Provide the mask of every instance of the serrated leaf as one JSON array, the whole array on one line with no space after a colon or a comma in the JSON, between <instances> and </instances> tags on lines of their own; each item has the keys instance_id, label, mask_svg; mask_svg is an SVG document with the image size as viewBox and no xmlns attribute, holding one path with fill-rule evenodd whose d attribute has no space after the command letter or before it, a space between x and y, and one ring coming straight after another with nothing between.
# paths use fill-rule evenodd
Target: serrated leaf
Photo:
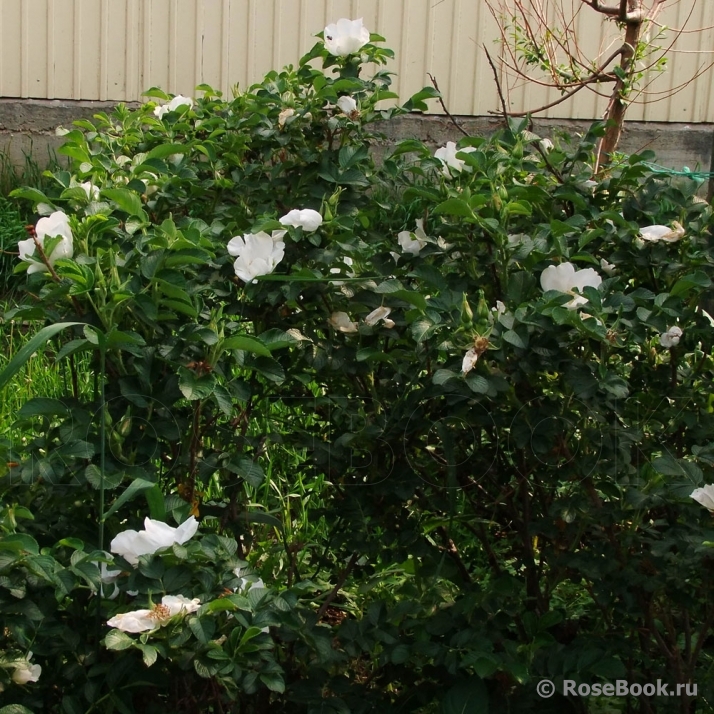
<instances>
[{"instance_id":1,"label":"serrated leaf","mask_svg":"<svg viewBox=\"0 0 714 714\"><path fill-rule=\"evenodd\" d=\"M107 648L116 651L128 649L134 646L134 640L121 630L115 629L111 629L107 634L104 641Z\"/></svg>"},{"instance_id":2,"label":"serrated leaf","mask_svg":"<svg viewBox=\"0 0 714 714\"><path fill-rule=\"evenodd\" d=\"M110 188L101 190L101 195L107 197L118 205L120 209L131 216L136 216L140 218L144 221L149 221L144 211L140 196L132 191L124 188Z\"/></svg>"},{"instance_id":3,"label":"serrated leaf","mask_svg":"<svg viewBox=\"0 0 714 714\"><path fill-rule=\"evenodd\" d=\"M151 666L157 661L158 652L156 648L150 645L146 644L137 644L136 646L141 650L144 663L147 667Z\"/></svg>"}]
</instances>

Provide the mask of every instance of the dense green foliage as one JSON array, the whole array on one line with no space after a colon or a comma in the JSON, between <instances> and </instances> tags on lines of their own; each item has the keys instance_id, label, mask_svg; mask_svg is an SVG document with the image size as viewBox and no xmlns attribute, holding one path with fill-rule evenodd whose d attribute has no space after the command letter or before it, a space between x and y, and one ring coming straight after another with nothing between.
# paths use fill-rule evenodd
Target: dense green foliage
<instances>
[{"instance_id":1,"label":"dense green foliage","mask_svg":"<svg viewBox=\"0 0 714 714\"><path fill-rule=\"evenodd\" d=\"M388 73L360 78L361 63L382 63L391 53L367 43L357 55L335 58L319 43L300 63L227 100L206 86L201 99L156 118L151 104L75 123L62 150L72 166L53 172L54 186L15 191L45 215L61 210L70 216L73 254L27 276L27 299L5 318L37 322L37 344L63 337L56 359L74 372L65 396L33 398L21 407L0 456L0 608L6 633L0 652L0 701L46 712L495 712L689 712L712 701L712 621L711 516L688 495L713 477L712 323L699 307L712 285L711 211L691 180L664 181L646 169L647 155L627 157L592 183L593 151L602 129L544 148L523 122L488 138L463 138L450 168L417 141L404 142L378 167L368 149L382 120L425 107L426 89L399 109L377 110L377 101L390 97ZM290 226L278 267L248 285L236 276L226 247L232 236L283 229L280 216L305 207L321 212L323 223L314 233ZM539 699L535 686L541 679L586 681L699 682L697 698ZM141 528L146 516L175 525L198 514L198 535L134 562L105 553L118 532ZM179 595L200 599L201 608L140 635L107 628L107 619ZM601 285L581 287L581 306L570 309L575 295L541 288L539 277L548 267L569 262L601 273ZM672 241L642 241L641 227L677 221L685 230ZM30 650L43 672L36 683L14 684L11 675ZM419 219L426 235L410 253L399 249L398 233L413 230ZM120 572L116 600L101 579L100 562ZM347 115L334 106L340 96L352 96L358 107ZM684 334L670 349L661 337L676 325ZM59 239L47 238L43 250L51 257ZM76 369L79 356L89 359L91 373ZM384 306L393 325L371 315Z\"/></svg>"}]
</instances>

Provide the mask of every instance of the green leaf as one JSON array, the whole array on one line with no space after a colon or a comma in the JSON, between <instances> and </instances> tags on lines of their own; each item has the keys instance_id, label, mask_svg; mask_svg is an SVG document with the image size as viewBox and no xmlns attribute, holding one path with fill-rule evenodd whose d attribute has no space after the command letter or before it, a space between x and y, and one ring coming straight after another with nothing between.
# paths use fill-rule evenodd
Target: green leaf
<instances>
[{"instance_id":1,"label":"green leaf","mask_svg":"<svg viewBox=\"0 0 714 714\"><path fill-rule=\"evenodd\" d=\"M208 398L213 392L217 380L213 374L205 374L201 375L187 368L181 367L179 370L179 388L186 399L193 401Z\"/></svg>"},{"instance_id":2,"label":"green leaf","mask_svg":"<svg viewBox=\"0 0 714 714\"><path fill-rule=\"evenodd\" d=\"M183 144L172 143L166 144L160 144L147 153L146 160L153 159L162 159L174 154L178 154L189 153L191 150L191 142Z\"/></svg>"},{"instance_id":3,"label":"green leaf","mask_svg":"<svg viewBox=\"0 0 714 714\"><path fill-rule=\"evenodd\" d=\"M467 202L461 199L455 198L450 198L438 205L433 212L436 214L451 215L470 219L475 221L476 217L473 211Z\"/></svg>"},{"instance_id":4,"label":"green leaf","mask_svg":"<svg viewBox=\"0 0 714 714\"><path fill-rule=\"evenodd\" d=\"M19 350L0 374L0 389L6 386L9 381L14 377L36 351L53 337L57 333L69 327L84 324L79 322L68 322L51 325L43 328Z\"/></svg>"},{"instance_id":5,"label":"green leaf","mask_svg":"<svg viewBox=\"0 0 714 714\"><path fill-rule=\"evenodd\" d=\"M137 495L152 488L156 485L154 482L137 477L117 499L114 503L104 515L101 520L105 520L114 513L125 503L131 500Z\"/></svg>"},{"instance_id":6,"label":"green leaf","mask_svg":"<svg viewBox=\"0 0 714 714\"><path fill-rule=\"evenodd\" d=\"M266 686L269 690L283 694L285 690L285 684L281 675L277 673L266 673L260 674L259 678Z\"/></svg>"},{"instance_id":7,"label":"green leaf","mask_svg":"<svg viewBox=\"0 0 714 714\"><path fill-rule=\"evenodd\" d=\"M267 357L271 355L270 350L258 339L254 337L245 335L237 335L225 339L221 342L220 351L233 350L241 350Z\"/></svg>"},{"instance_id":8,"label":"green leaf","mask_svg":"<svg viewBox=\"0 0 714 714\"><path fill-rule=\"evenodd\" d=\"M148 223L148 218L145 212L139 195L127 189L121 188L114 188L112 189L102 189L101 194L116 203L120 209L131 216L137 216Z\"/></svg>"},{"instance_id":9,"label":"green leaf","mask_svg":"<svg viewBox=\"0 0 714 714\"><path fill-rule=\"evenodd\" d=\"M33 714L32 710L31 710L24 706L19 704L11 704L0 708L0 714Z\"/></svg>"},{"instance_id":10,"label":"green leaf","mask_svg":"<svg viewBox=\"0 0 714 714\"><path fill-rule=\"evenodd\" d=\"M16 552L25 552L34 555L39 555L39 546L35 539L26 534L19 533L5 535L0 538L0 550L8 550Z\"/></svg>"},{"instance_id":11,"label":"green leaf","mask_svg":"<svg viewBox=\"0 0 714 714\"><path fill-rule=\"evenodd\" d=\"M164 497L162 492L157 483L153 487L144 491L144 495L148 505L150 517L155 520L164 521L166 516L166 511Z\"/></svg>"},{"instance_id":12,"label":"green leaf","mask_svg":"<svg viewBox=\"0 0 714 714\"><path fill-rule=\"evenodd\" d=\"M212 638L215 631L215 620L206 616L197 617L193 616L188 619L188 624L189 628L198 641L205 646Z\"/></svg>"},{"instance_id":13,"label":"green leaf","mask_svg":"<svg viewBox=\"0 0 714 714\"><path fill-rule=\"evenodd\" d=\"M436 385L441 385L452 379L457 379L458 375L454 372L450 370L446 369L438 369L433 376L433 383Z\"/></svg>"},{"instance_id":14,"label":"green leaf","mask_svg":"<svg viewBox=\"0 0 714 714\"><path fill-rule=\"evenodd\" d=\"M143 644L137 643L136 647L141 650L144 664L148 667L152 666L156 662L158 654L158 650L153 646L147 644Z\"/></svg>"},{"instance_id":15,"label":"green leaf","mask_svg":"<svg viewBox=\"0 0 714 714\"><path fill-rule=\"evenodd\" d=\"M524 349L527 347L526 343L522 340L520 336L513 330L508 330L503 333L503 339L507 342L519 348Z\"/></svg>"},{"instance_id":16,"label":"green leaf","mask_svg":"<svg viewBox=\"0 0 714 714\"><path fill-rule=\"evenodd\" d=\"M711 281L707 275L700 271L684 276L677 281L671 289L670 294L674 296L688 292L694 288L704 289L711 286Z\"/></svg>"},{"instance_id":17,"label":"green leaf","mask_svg":"<svg viewBox=\"0 0 714 714\"><path fill-rule=\"evenodd\" d=\"M121 630L115 629L111 629L106 636L104 642L106 647L111 650L124 650L134 646L134 640Z\"/></svg>"},{"instance_id":18,"label":"green leaf","mask_svg":"<svg viewBox=\"0 0 714 714\"><path fill-rule=\"evenodd\" d=\"M18 416L25 418L35 416L67 416L70 412L61 400L46 398L32 398L23 405L18 412Z\"/></svg>"}]
</instances>

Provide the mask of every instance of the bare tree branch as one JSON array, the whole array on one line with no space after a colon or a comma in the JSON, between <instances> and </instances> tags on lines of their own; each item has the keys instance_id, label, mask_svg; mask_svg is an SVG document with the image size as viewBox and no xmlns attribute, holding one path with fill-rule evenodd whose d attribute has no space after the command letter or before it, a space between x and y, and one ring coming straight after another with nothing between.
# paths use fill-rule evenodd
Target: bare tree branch
<instances>
[{"instance_id":1,"label":"bare tree branch","mask_svg":"<svg viewBox=\"0 0 714 714\"><path fill-rule=\"evenodd\" d=\"M458 124L453 116L448 110L444 102L435 77L428 73L431 82L434 87L439 94L438 100L442 107L446 115L447 115L454 125L463 135L468 136L468 132L466 131Z\"/></svg>"}]
</instances>

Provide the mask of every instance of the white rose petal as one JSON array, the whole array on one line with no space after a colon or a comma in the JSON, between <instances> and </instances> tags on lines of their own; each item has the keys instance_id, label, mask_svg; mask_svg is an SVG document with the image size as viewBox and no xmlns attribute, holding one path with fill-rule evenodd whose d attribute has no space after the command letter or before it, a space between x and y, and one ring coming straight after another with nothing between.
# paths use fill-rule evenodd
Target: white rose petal
<instances>
[{"instance_id":1,"label":"white rose petal","mask_svg":"<svg viewBox=\"0 0 714 714\"><path fill-rule=\"evenodd\" d=\"M246 234L242 237L238 236L232 238L226 248L231 256L238 256L233 266L237 276L246 283L255 282L256 277L272 273L283 258L285 245L282 239L287 230L273 231L271 236L262 231L256 234Z\"/></svg>"},{"instance_id":2,"label":"white rose petal","mask_svg":"<svg viewBox=\"0 0 714 714\"><path fill-rule=\"evenodd\" d=\"M446 177L450 177L449 167L459 172L463 170L470 172L472 171L471 167L466 165L463 160L456 158L456 153L461 152L469 153L477 150L473 147L468 147L457 149L455 142L447 142L446 146L436 150L434 156L442 161L443 166L442 171Z\"/></svg>"},{"instance_id":3,"label":"white rose petal","mask_svg":"<svg viewBox=\"0 0 714 714\"><path fill-rule=\"evenodd\" d=\"M306 232L314 232L321 224L323 220L319 212L312 209L295 209L279 219L281 224L294 227L301 227Z\"/></svg>"},{"instance_id":4,"label":"white rose petal","mask_svg":"<svg viewBox=\"0 0 714 714\"><path fill-rule=\"evenodd\" d=\"M343 96L338 99L337 103L337 107L341 110L342 113L348 116L352 115L352 113L357 111L357 103L352 97L348 96Z\"/></svg>"},{"instance_id":5,"label":"white rose petal","mask_svg":"<svg viewBox=\"0 0 714 714\"><path fill-rule=\"evenodd\" d=\"M574 290L577 289L582 292L583 288L587 286L598 288L603 280L592 267L576 271L574 267L569 261L556 266L552 264L542 272L540 280L543 291L547 292L552 290L573 295L573 299L563 306L569 309L574 309L587 303L587 298L580 295L575 295Z\"/></svg>"},{"instance_id":6,"label":"white rose petal","mask_svg":"<svg viewBox=\"0 0 714 714\"><path fill-rule=\"evenodd\" d=\"M685 229L676 221L672 221L672 228L662 225L652 225L640 229L639 235L643 240L651 242L665 241L666 242L675 242L681 239L685 233Z\"/></svg>"},{"instance_id":7,"label":"white rose petal","mask_svg":"<svg viewBox=\"0 0 714 714\"><path fill-rule=\"evenodd\" d=\"M196 598L190 600L181 595L175 596L167 595L162 598L162 602L150 610L144 609L118 614L106 622L108 626L127 632L136 633L154 630L165 624L172 618L180 614L188 614L197 611L200 606L200 600Z\"/></svg>"},{"instance_id":8,"label":"white rose petal","mask_svg":"<svg viewBox=\"0 0 714 714\"><path fill-rule=\"evenodd\" d=\"M714 513L714 485L708 484L701 488L695 489L689 496L698 502L710 511Z\"/></svg>"},{"instance_id":9,"label":"white rose petal","mask_svg":"<svg viewBox=\"0 0 714 714\"><path fill-rule=\"evenodd\" d=\"M615 265L610 263L603 258L600 262L601 268L605 274L611 277L617 273L617 269Z\"/></svg>"},{"instance_id":10,"label":"white rose petal","mask_svg":"<svg viewBox=\"0 0 714 714\"><path fill-rule=\"evenodd\" d=\"M364 27L362 18L353 21L343 18L336 23L328 25L324 31L324 44L326 48L332 55L339 56L346 56L358 52L363 46L369 42L370 34L368 30Z\"/></svg>"},{"instance_id":11,"label":"white rose petal","mask_svg":"<svg viewBox=\"0 0 714 714\"><path fill-rule=\"evenodd\" d=\"M554 146L553 142L549 138L545 138L541 140L540 139L539 144L541 148L544 152L549 152L553 150Z\"/></svg>"},{"instance_id":12,"label":"white rose petal","mask_svg":"<svg viewBox=\"0 0 714 714\"><path fill-rule=\"evenodd\" d=\"M164 105L158 106L154 109L154 114L157 118L162 119L166 113L174 111L180 106L187 105L190 107L193 106L193 99L181 95L177 95L168 103Z\"/></svg>"},{"instance_id":13,"label":"white rose petal","mask_svg":"<svg viewBox=\"0 0 714 714\"><path fill-rule=\"evenodd\" d=\"M87 198L91 201L95 201L99 200L100 195L100 191L98 187L94 186L89 182L85 182L78 185L87 193Z\"/></svg>"},{"instance_id":14,"label":"white rose petal","mask_svg":"<svg viewBox=\"0 0 714 714\"><path fill-rule=\"evenodd\" d=\"M414 232L403 231L398 234L398 241L403 252L418 256L422 248L426 246L428 242L428 237L423 228L423 219L416 219L416 228Z\"/></svg>"},{"instance_id":15,"label":"white rose petal","mask_svg":"<svg viewBox=\"0 0 714 714\"><path fill-rule=\"evenodd\" d=\"M152 554L163 548L169 547L175 543L182 544L186 542L196 534L198 523L194 516L190 516L185 522L176 528L172 527L165 523L148 518L145 519L145 530L140 531L128 530L121 532L111 541L110 551L121 556L134 566L138 565L138 556Z\"/></svg>"},{"instance_id":16,"label":"white rose petal","mask_svg":"<svg viewBox=\"0 0 714 714\"><path fill-rule=\"evenodd\" d=\"M62 237L59 242L47 257L50 265L54 265L57 260L73 258L73 238L67 215L61 211L55 211L50 216L41 218L37 223L35 230L37 241L44 251L44 243L46 238ZM18 241L20 259L30 263L27 273L47 271L47 268L43 262L35 258L35 252L37 247L33 238Z\"/></svg>"},{"instance_id":17,"label":"white rose petal","mask_svg":"<svg viewBox=\"0 0 714 714\"><path fill-rule=\"evenodd\" d=\"M278 119L278 124L280 128L283 128L288 118L295 114L295 110L292 108L286 108L280 112Z\"/></svg>"},{"instance_id":18,"label":"white rose petal","mask_svg":"<svg viewBox=\"0 0 714 714\"><path fill-rule=\"evenodd\" d=\"M365 317L364 321L366 325L373 326L378 322L387 318L391 312L391 308L383 306L377 308L371 312Z\"/></svg>"},{"instance_id":19,"label":"white rose petal","mask_svg":"<svg viewBox=\"0 0 714 714\"><path fill-rule=\"evenodd\" d=\"M465 375L469 373L475 366L481 353L474 348L471 348L465 355L462 362L462 374Z\"/></svg>"},{"instance_id":20,"label":"white rose petal","mask_svg":"<svg viewBox=\"0 0 714 714\"><path fill-rule=\"evenodd\" d=\"M40 665L29 663L33 653L29 651L26 660L19 663L16 667L12 675L12 678L15 683L19 685L24 685L30 682L38 682L42 669Z\"/></svg>"},{"instance_id":21,"label":"white rose petal","mask_svg":"<svg viewBox=\"0 0 714 714\"><path fill-rule=\"evenodd\" d=\"M344 333L354 333L358 332L358 327L356 322L352 322L346 312L339 311L332 314L328 320L329 324L335 329Z\"/></svg>"}]
</instances>

